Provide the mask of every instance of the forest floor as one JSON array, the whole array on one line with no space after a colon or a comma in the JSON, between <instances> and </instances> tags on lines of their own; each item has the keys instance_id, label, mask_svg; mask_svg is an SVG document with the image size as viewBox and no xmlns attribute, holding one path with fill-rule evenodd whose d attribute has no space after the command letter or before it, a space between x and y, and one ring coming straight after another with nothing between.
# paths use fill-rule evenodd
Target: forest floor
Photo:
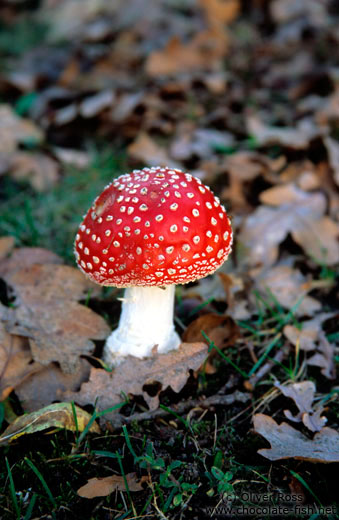
<instances>
[{"instance_id":1,"label":"forest floor","mask_svg":"<svg viewBox=\"0 0 339 520\"><path fill-rule=\"evenodd\" d=\"M83 0L4 1L0 5L0 330L0 519L100 519L307 518L338 518L339 407L336 369L339 359L339 242L339 9L333 0L133 0L127 1ZM175 327L186 346L177 354L142 361L128 360L116 371L105 366L101 358L105 339L119 321L121 289L101 288L88 281L76 267L72 244L81 219L99 193L113 179L133 169L161 165L180 169L199 177L222 201L231 219L235 238L231 256L214 275L176 288Z\"/></svg>"}]
</instances>

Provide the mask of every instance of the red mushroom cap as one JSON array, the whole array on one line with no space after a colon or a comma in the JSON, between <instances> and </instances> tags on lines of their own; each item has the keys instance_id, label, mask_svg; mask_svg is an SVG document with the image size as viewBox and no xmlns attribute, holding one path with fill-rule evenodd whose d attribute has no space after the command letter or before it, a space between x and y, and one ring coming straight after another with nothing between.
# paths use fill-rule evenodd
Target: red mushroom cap
<instances>
[{"instance_id":1,"label":"red mushroom cap","mask_svg":"<svg viewBox=\"0 0 339 520\"><path fill-rule=\"evenodd\" d=\"M231 250L232 238L231 224L224 208L208 187L202 184L199 179L175 169L156 167L136 171L121 176L108 185L96 200L84 218L75 239L75 254L79 267L91 280L101 285L121 287L138 286L159 286L187 283L203 277L215 271L227 258Z\"/></svg>"}]
</instances>

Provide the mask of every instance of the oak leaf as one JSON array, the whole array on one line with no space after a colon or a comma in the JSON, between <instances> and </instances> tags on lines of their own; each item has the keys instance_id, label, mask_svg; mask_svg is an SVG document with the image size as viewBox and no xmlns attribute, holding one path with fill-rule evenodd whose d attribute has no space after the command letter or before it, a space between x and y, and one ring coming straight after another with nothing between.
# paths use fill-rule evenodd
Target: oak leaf
<instances>
[{"instance_id":1,"label":"oak leaf","mask_svg":"<svg viewBox=\"0 0 339 520\"><path fill-rule=\"evenodd\" d=\"M284 422L279 426L274 419L266 415L260 413L254 415L253 419L255 432L261 435L271 444L271 448L265 448L258 450L259 454L272 461L290 458L294 458L307 461L328 463L333 462L339 462L339 433L333 429L326 427L316 434L312 440L307 437Z\"/></svg>"},{"instance_id":2,"label":"oak leaf","mask_svg":"<svg viewBox=\"0 0 339 520\"><path fill-rule=\"evenodd\" d=\"M76 269L68 266L49 264L34 264L22 269L7 273L4 277L7 283L11 286L16 297L15 304L15 317L9 331L28 337L34 360L46 365L54 361L59 362L63 372L72 373L77 370L80 355L93 353L94 348L93 339L105 339L109 333L109 328L104 319L77 301L86 297L90 291L97 291L98 287L88 280Z\"/></svg>"},{"instance_id":3,"label":"oak leaf","mask_svg":"<svg viewBox=\"0 0 339 520\"><path fill-rule=\"evenodd\" d=\"M261 205L246 219L238 237L241 264L263 268L274 264L278 257L278 247L290 232L295 240L303 246L304 241L306 247L310 248L308 236L313 232L313 240L319 243L317 251L324 250L321 255L321 260L326 260L331 262L333 257L329 258L326 253L326 238L312 231L314 224L322 219L326 208L326 198L321 192L311 193L304 192L292 184L271 188L261 193L260 197L261 201L272 206ZM328 248L331 252L334 247L331 243Z\"/></svg>"},{"instance_id":4,"label":"oak leaf","mask_svg":"<svg viewBox=\"0 0 339 520\"><path fill-rule=\"evenodd\" d=\"M314 410L312 406L314 400L316 387L312 381L305 381L297 383L293 383L289 385L283 385L277 382L274 385L282 392L284 396L291 398L295 403L300 412L295 416L293 416L290 410L284 410L285 416L290 420L296 422L303 422L305 426L313 432L321 430L326 423L327 419L321 416L323 409L321 406Z\"/></svg>"},{"instance_id":5,"label":"oak leaf","mask_svg":"<svg viewBox=\"0 0 339 520\"><path fill-rule=\"evenodd\" d=\"M32 356L27 339L19 336L9 334L5 329L4 325L0 321L0 401L4 400L11 392L14 389L30 376L40 370L41 366L37 363L32 363Z\"/></svg>"},{"instance_id":6,"label":"oak leaf","mask_svg":"<svg viewBox=\"0 0 339 520\"><path fill-rule=\"evenodd\" d=\"M199 370L207 355L208 347L203 343L182 343L178 350L172 351L166 354L157 355L155 346L152 357L141 359L129 356L115 369L110 373L103 369L92 368L89 381L82 384L80 392L65 392L62 399L73 400L80 405L92 404L97 406L99 412L120 403L124 400L123 395L142 395L150 409L157 409L159 402L159 392L170 386L176 393L180 391L186 383L190 370ZM155 395L147 393L147 386L156 386L157 390ZM104 418L109 419L112 414L106 414Z\"/></svg>"}]
</instances>

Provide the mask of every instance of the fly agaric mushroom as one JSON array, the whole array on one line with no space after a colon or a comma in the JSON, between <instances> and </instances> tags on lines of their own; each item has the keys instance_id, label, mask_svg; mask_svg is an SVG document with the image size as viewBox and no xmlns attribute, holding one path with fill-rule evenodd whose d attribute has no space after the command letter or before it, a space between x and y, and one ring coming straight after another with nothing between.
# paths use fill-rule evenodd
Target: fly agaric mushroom
<instances>
[{"instance_id":1,"label":"fly agaric mushroom","mask_svg":"<svg viewBox=\"0 0 339 520\"><path fill-rule=\"evenodd\" d=\"M181 340L174 329L173 314L175 284L183 284L194 281L214 272L227 258L231 250L232 232L230 221L218 198L199 179L176 169L153 167L135 171L121 176L108 185L96 199L81 224L75 240L75 254L78 265L85 275L100 285L125 288L119 327L107 338L104 353L105 361L111 366L116 365L123 356L131 355L141 358L151 355L153 347L157 344L159 354L178 348Z\"/></svg>"}]
</instances>

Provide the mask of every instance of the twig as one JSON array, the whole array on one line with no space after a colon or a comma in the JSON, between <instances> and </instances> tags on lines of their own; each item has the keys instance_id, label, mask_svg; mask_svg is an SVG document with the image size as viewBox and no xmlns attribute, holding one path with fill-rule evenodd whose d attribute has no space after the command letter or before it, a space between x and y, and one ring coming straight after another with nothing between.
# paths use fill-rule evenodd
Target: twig
<instances>
[{"instance_id":1,"label":"twig","mask_svg":"<svg viewBox=\"0 0 339 520\"><path fill-rule=\"evenodd\" d=\"M221 395L217 394L204 399L196 399L179 403L173 410L177 414L181 414L186 412L193 408L199 407L202 408L207 408L216 405L230 405L236 402L246 403L252 396L248 393L244 393L237 390L231 394ZM159 407L158 409L140 413L135 413L130 416L123 416L118 414L108 422L115 428L119 428L124 424L128 424L134 421L142 421L168 416L171 413Z\"/></svg>"},{"instance_id":2,"label":"twig","mask_svg":"<svg viewBox=\"0 0 339 520\"><path fill-rule=\"evenodd\" d=\"M269 372L275 364L276 362L281 363L288 351L286 348L282 348L277 352L273 358L265 363L246 383L246 388L249 389L253 389L257 382Z\"/></svg>"}]
</instances>

